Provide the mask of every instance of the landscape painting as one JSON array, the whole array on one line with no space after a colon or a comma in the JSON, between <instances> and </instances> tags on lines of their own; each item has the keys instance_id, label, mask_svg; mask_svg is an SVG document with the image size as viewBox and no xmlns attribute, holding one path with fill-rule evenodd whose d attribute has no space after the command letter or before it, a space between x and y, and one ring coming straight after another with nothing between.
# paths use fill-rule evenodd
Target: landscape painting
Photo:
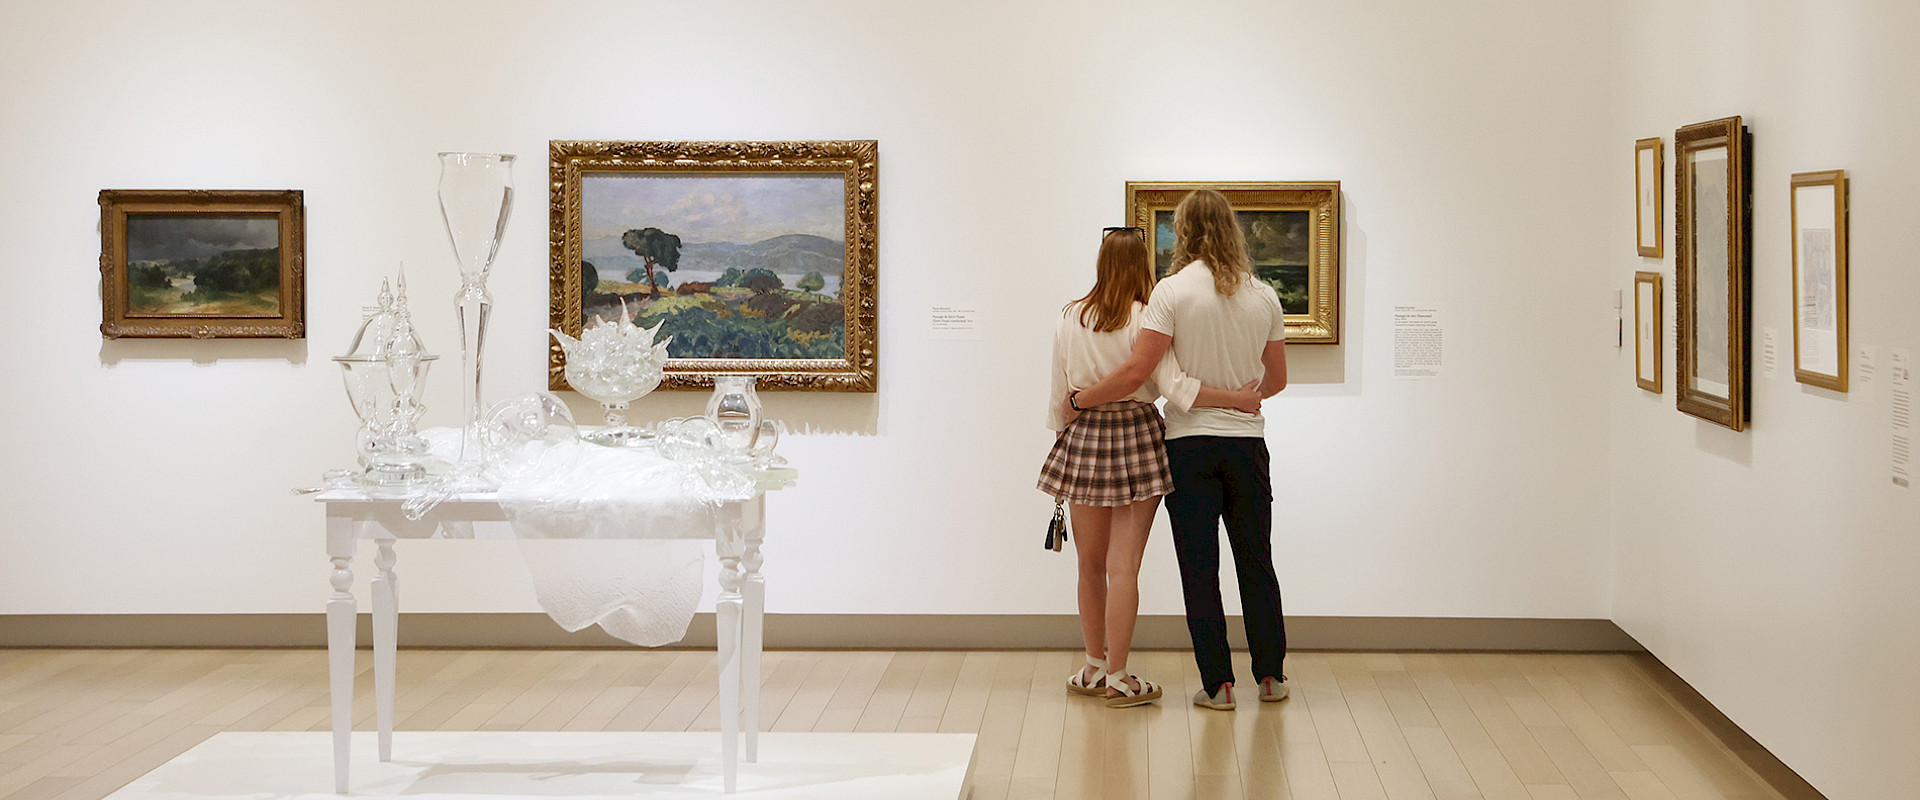
<instances>
[{"instance_id":1,"label":"landscape painting","mask_svg":"<svg viewBox=\"0 0 1920 800\"><path fill-rule=\"evenodd\" d=\"M550 141L551 274L550 326L573 336L595 320L625 317L670 338L663 389L707 389L719 375L753 375L760 389L871 392L876 390L877 143L871 140L674 142L668 141ZM549 388L566 390L564 349L549 348Z\"/></svg>"},{"instance_id":2,"label":"landscape painting","mask_svg":"<svg viewBox=\"0 0 1920 800\"><path fill-rule=\"evenodd\" d=\"M1178 203L1197 190L1219 191L1233 208L1246 241L1255 277L1275 289L1285 313L1286 336L1289 344L1339 344L1341 298L1339 288L1341 265L1340 231L1341 195L1339 182L1127 182L1126 187L1127 222L1149 231L1158 277L1165 277L1171 270L1177 239L1173 222Z\"/></svg>"},{"instance_id":3,"label":"landscape painting","mask_svg":"<svg viewBox=\"0 0 1920 800\"><path fill-rule=\"evenodd\" d=\"M279 219L274 215L192 216L153 214L132 214L127 217L127 314L135 317L197 315L228 317L272 317L280 314Z\"/></svg>"},{"instance_id":4,"label":"landscape painting","mask_svg":"<svg viewBox=\"0 0 1920 800\"><path fill-rule=\"evenodd\" d=\"M845 357L845 310L842 300L846 246L843 237L844 186L839 175L651 175L603 172L582 178L582 323L627 313L643 328L661 324L659 335L672 337L668 352L672 358L791 359L835 359Z\"/></svg>"},{"instance_id":5,"label":"landscape painting","mask_svg":"<svg viewBox=\"0 0 1920 800\"><path fill-rule=\"evenodd\" d=\"M1307 314L1310 309L1310 212L1302 210L1260 211L1256 210L1239 210L1235 214L1245 238L1256 277L1276 290L1284 311L1289 314ZM1153 246L1157 275L1163 278L1171 273L1173 253L1177 238L1173 226L1173 211L1168 209L1155 212Z\"/></svg>"},{"instance_id":6,"label":"landscape painting","mask_svg":"<svg viewBox=\"0 0 1920 800\"><path fill-rule=\"evenodd\" d=\"M304 338L304 196L301 190L188 190L102 190L100 196L102 335L106 338Z\"/></svg>"}]
</instances>

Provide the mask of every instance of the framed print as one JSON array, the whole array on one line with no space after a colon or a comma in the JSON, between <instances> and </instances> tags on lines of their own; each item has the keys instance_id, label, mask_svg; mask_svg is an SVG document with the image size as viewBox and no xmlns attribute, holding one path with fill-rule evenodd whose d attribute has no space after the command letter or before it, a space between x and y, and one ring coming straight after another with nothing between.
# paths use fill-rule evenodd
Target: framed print
<instances>
[{"instance_id":1,"label":"framed print","mask_svg":"<svg viewBox=\"0 0 1920 800\"><path fill-rule=\"evenodd\" d=\"M1676 166L1677 337L1676 380L1677 407L1682 411L1736 431L1744 430L1750 415L1748 389L1751 369L1749 353L1751 170L1749 134L1738 116L1680 128L1675 134Z\"/></svg>"},{"instance_id":2,"label":"framed print","mask_svg":"<svg viewBox=\"0 0 1920 800\"><path fill-rule=\"evenodd\" d=\"M1642 389L1658 394L1663 393L1662 372L1662 314L1663 294L1662 277L1659 273L1642 271L1635 274L1634 312L1635 329L1636 384Z\"/></svg>"},{"instance_id":3,"label":"framed print","mask_svg":"<svg viewBox=\"0 0 1920 800\"><path fill-rule=\"evenodd\" d=\"M304 212L302 191L104 190L100 193L102 247L99 263L103 317L100 329L104 338L303 338L304 334Z\"/></svg>"},{"instance_id":4,"label":"framed print","mask_svg":"<svg viewBox=\"0 0 1920 800\"><path fill-rule=\"evenodd\" d=\"M577 337L588 319L623 314L671 339L663 389L710 388L718 375L754 375L763 389L874 392L877 384L877 141L790 142L551 141L550 146L550 326ZM566 390L564 350L549 343L549 387Z\"/></svg>"},{"instance_id":5,"label":"framed print","mask_svg":"<svg viewBox=\"0 0 1920 800\"><path fill-rule=\"evenodd\" d=\"M1335 344L1339 342L1340 210L1340 183L1336 181L1283 183L1263 182L1127 182L1127 220L1146 231L1159 278L1170 272L1174 244L1173 211L1184 196L1198 189L1213 189L1225 195L1234 208L1246 238L1256 277L1276 289L1285 313L1288 344Z\"/></svg>"},{"instance_id":6,"label":"framed print","mask_svg":"<svg viewBox=\"0 0 1920 800\"><path fill-rule=\"evenodd\" d=\"M1847 179L1843 170L1794 174L1791 181L1791 200L1794 319L1794 369L1796 381L1840 392L1848 391L1848 292L1847 287L1848 243Z\"/></svg>"},{"instance_id":7,"label":"framed print","mask_svg":"<svg viewBox=\"0 0 1920 800\"><path fill-rule=\"evenodd\" d=\"M1635 141L1635 173L1637 253L1643 257L1659 258L1664 256L1663 239L1663 205L1664 157L1662 140L1657 137Z\"/></svg>"}]
</instances>

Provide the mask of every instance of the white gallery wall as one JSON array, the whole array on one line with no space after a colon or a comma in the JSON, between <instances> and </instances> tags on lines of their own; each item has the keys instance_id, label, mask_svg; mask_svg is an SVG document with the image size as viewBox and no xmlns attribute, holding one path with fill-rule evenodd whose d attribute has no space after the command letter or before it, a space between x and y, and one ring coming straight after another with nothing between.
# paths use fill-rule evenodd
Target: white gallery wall
<instances>
[{"instance_id":1,"label":"white gallery wall","mask_svg":"<svg viewBox=\"0 0 1920 800\"><path fill-rule=\"evenodd\" d=\"M1920 598L1915 576L1920 550L1920 495L1892 484L1890 351L1920 346L1913 301L1919 294L1919 161L1913 144L1920 104L1911 82L1920 65L1910 39L1920 28L1920 7L1901 2L1636 2L1619 4L1620 40L1610 167L1608 262L1614 285L1630 292L1634 270L1661 271L1668 287L1667 392L1658 396L1635 389L1631 349L1616 358L1608 373L1615 542L1613 619L1766 746L1833 799L1912 797L1920 769L1911 755L1920 738ZM1753 136L1752 426L1737 434L1675 411L1672 358L1673 245L1664 261L1634 256L1632 142L1657 135L1669 144L1668 236L1672 237L1672 135L1678 126L1741 114ZM1851 183L1850 328L1855 355L1852 390L1841 394L1798 384L1793 379L1789 180L1792 173L1845 168ZM1769 328L1779 340L1777 371L1767 376L1760 353ZM1856 353L1862 346L1876 349L1879 374L1866 381Z\"/></svg>"},{"instance_id":2,"label":"white gallery wall","mask_svg":"<svg viewBox=\"0 0 1920 800\"><path fill-rule=\"evenodd\" d=\"M287 492L351 461L354 424L334 365L383 277L405 259L428 346L455 356L452 261L436 205L437 150L520 153L517 205L496 268L486 394L495 399L544 388L548 272L545 152L548 139L877 139L880 143L880 390L876 395L765 395L769 411L803 431L782 445L804 478L771 502L770 609L790 613L1072 613L1072 558L1038 548L1050 501L1032 486L1051 437L1040 425L1053 316L1089 286L1099 228L1122 219L1126 180L1342 180L1345 193L1345 343L1293 350L1295 384L1269 406L1278 478L1278 559L1291 614L1604 618L1606 611L1606 381L1612 326L1603 218L1610 163L1604 14L1568 4L1488 3L1465 11L1382 3L319 3L236 2L8 4L0 34L0 145L10 165L0 186L0 258L16 298L0 321L7 424L0 427L0 613L318 612L326 586L319 507ZM100 340L96 192L103 188L301 188L308 210L308 338L297 343ZM407 610L535 611L512 545L411 541L400 550ZM1402 383L1390 379L1390 306L1435 303L1447 314L1445 379ZM1162 528L1148 560L1143 611L1180 613L1177 571ZM978 341L930 341L929 306L975 302L987 327ZM430 420L450 425L457 415L455 363L432 376ZM659 393L636 404L641 418L694 413L705 397Z\"/></svg>"}]
</instances>

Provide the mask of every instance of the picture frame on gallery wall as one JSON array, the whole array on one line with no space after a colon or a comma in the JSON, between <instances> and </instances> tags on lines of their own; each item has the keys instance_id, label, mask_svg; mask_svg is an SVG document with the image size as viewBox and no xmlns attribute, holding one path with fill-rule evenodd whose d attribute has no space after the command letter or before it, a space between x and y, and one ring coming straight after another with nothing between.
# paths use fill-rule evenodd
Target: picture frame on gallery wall
<instances>
[{"instance_id":1,"label":"picture frame on gallery wall","mask_svg":"<svg viewBox=\"0 0 1920 800\"><path fill-rule=\"evenodd\" d=\"M625 315L669 342L663 389L711 388L717 376L755 375L759 389L874 393L877 386L877 141L867 140L815 141L554 141L550 149L550 327L578 338L587 320ZM567 390L564 349L549 342L549 388Z\"/></svg>"},{"instance_id":2,"label":"picture frame on gallery wall","mask_svg":"<svg viewBox=\"0 0 1920 800\"><path fill-rule=\"evenodd\" d=\"M1791 177L1792 257L1794 317L1794 371L1797 382L1840 392L1848 392L1848 183L1844 170L1797 173Z\"/></svg>"},{"instance_id":3,"label":"picture frame on gallery wall","mask_svg":"<svg viewBox=\"0 0 1920 800\"><path fill-rule=\"evenodd\" d=\"M1130 182L1126 183L1126 214L1130 224L1147 231L1158 278L1170 273L1175 240L1173 213L1180 200L1193 191L1207 188L1221 192L1230 201L1245 233L1256 277L1276 290L1284 311L1288 344L1337 344L1340 340L1341 194L1339 181L1307 182Z\"/></svg>"},{"instance_id":4,"label":"picture frame on gallery wall","mask_svg":"<svg viewBox=\"0 0 1920 800\"><path fill-rule=\"evenodd\" d=\"M100 328L103 338L304 338L304 199L301 190L103 190L99 193L101 246L99 265L103 317Z\"/></svg>"},{"instance_id":5,"label":"picture frame on gallery wall","mask_svg":"<svg viewBox=\"0 0 1920 800\"><path fill-rule=\"evenodd\" d=\"M1657 394L1663 393L1663 352L1663 276L1656 272L1640 271L1635 273L1634 310L1635 334L1636 383L1639 388Z\"/></svg>"},{"instance_id":6,"label":"picture frame on gallery wall","mask_svg":"<svg viewBox=\"0 0 1920 800\"><path fill-rule=\"evenodd\" d=\"M1664 233L1663 229L1664 201L1664 146L1661 137L1638 139L1635 144L1635 182L1637 254L1642 257L1659 258L1664 257Z\"/></svg>"},{"instance_id":7,"label":"picture frame on gallery wall","mask_svg":"<svg viewBox=\"0 0 1920 800\"><path fill-rule=\"evenodd\" d=\"M1675 134L1676 175L1676 400L1679 410L1738 432L1750 421L1750 379L1751 138L1739 116L1681 127Z\"/></svg>"}]
</instances>

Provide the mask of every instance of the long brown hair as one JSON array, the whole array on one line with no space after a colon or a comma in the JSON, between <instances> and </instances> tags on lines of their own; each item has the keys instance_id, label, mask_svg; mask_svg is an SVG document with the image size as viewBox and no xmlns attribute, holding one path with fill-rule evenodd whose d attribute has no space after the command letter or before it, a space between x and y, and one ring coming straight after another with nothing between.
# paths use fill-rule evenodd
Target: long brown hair
<instances>
[{"instance_id":1,"label":"long brown hair","mask_svg":"<svg viewBox=\"0 0 1920 800\"><path fill-rule=\"evenodd\" d=\"M1174 227L1177 238L1172 261L1173 268L1177 270L1196 260L1202 261L1212 272L1217 294L1232 295L1251 273L1251 263L1244 236L1229 201L1219 191L1204 189L1191 192L1175 208Z\"/></svg>"},{"instance_id":2,"label":"long brown hair","mask_svg":"<svg viewBox=\"0 0 1920 800\"><path fill-rule=\"evenodd\" d=\"M1108 230L1102 241L1097 260L1096 283L1089 293L1078 300L1080 324L1097 332L1115 331L1125 327L1131 318L1134 304L1148 301L1154 282L1143 231L1134 227Z\"/></svg>"}]
</instances>

